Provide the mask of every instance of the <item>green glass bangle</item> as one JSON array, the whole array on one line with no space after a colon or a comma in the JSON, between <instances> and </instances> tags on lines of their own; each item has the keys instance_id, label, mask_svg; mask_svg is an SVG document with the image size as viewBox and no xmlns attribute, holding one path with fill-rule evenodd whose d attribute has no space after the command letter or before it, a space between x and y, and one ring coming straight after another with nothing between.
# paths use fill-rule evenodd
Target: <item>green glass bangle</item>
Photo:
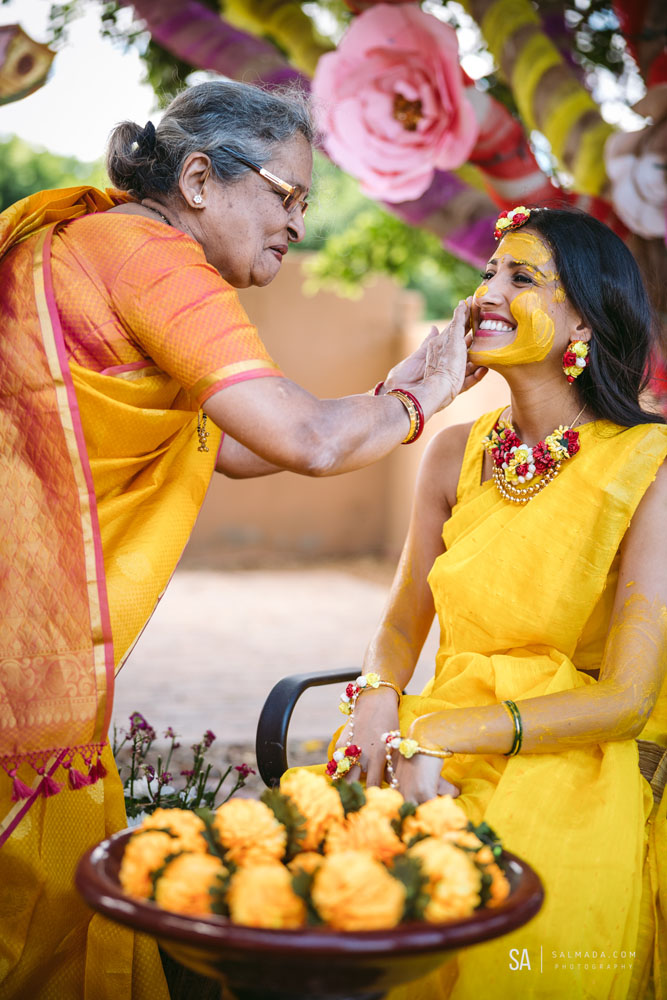
<instances>
[{"instance_id":1,"label":"green glass bangle","mask_svg":"<svg viewBox=\"0 0 667 1000\"><path fill-rule=\"evenodd\" d=\"M517 755L521 750L523 738L523 727L520 713L515 703L509 699L501 702L508 712L512 720L514 727L514 738L512 746L509 752L504 756L509 757Z\"/></svg>"}]
</instances>

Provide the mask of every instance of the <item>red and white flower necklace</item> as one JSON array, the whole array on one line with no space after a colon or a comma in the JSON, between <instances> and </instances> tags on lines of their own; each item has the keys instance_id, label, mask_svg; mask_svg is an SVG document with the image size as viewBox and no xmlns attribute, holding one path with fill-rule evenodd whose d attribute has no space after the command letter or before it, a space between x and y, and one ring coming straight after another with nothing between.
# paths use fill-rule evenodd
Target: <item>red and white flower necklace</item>
<instances>
[{"instance_id":1,"label":"red and white flower necklace","mask_svg":"<svg viewBox=\"0 0 667 1000\"><path fill-rule=\"evenodd\" d=\"M531 448L520 440L511 422L511 412L508 420L499 418L490 432L482 440L483 447L493 461L493 480L501 495L512 502L522 504L526 503L545 488L559 474L563 462L579 452L579 433L573 429L584 410L584 406L569 426L561 426Z\"/></svg>"}]
</instances>

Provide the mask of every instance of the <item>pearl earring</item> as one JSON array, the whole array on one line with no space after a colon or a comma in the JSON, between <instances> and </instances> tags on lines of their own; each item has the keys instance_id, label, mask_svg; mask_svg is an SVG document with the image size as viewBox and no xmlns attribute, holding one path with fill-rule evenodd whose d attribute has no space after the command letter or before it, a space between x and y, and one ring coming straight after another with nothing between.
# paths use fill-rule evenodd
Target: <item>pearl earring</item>
<instances>
[{"instance_id":1,"label":"pearl earring","mask_svg":"<svg viewBox=\"0 0 667 1000\"><path fill-rule=\"evenodd\" d=\"M196 194L193 199L194 203L198 205L202 204L203 200L202 195L200 194Z\"/></svg>"}]
</instances>

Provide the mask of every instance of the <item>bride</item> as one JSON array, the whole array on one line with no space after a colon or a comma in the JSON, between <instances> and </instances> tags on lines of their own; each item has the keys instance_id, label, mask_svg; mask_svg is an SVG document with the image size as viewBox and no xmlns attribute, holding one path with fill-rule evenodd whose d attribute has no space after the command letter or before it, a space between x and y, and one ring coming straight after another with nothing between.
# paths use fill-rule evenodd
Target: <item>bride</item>
<instances>
[{"instance_id":1,"label":"bride","mask_svg":"<svg viewBox=\"0 0 667 1000\"><path fill-rule=\"evenodd\" d=\"M361 748L348 779L363 773L371 786L388 779L406 798L419 802L449 791L476 824L486 819L507 846L535 867L547 887L544 908L528 926L502 939L462 952L433 976L390 994L391 1000L543 998L641 998L652 985L658 997L667 986L667 803L660 798L658 772L651 786L638 768L638 745L658 762L667 752L666 634L667 568L667 426L641 403L650 348L651 312L636 264L623 243L606 226L579 212L520 208L500 216L495 234L499 244L473 297L471 361L501 372L509 386L509 404L471 424L447 428L431 442L422 461L407 540L385 612L364 659L364 672L381 676L379 687L366 686L337 745ZM433 677L420 696L399 696L409 681L435 613L441 636ZM415 740L419 750L408 758L398 752L399 736Z\"/></svg>"}]
</instances>

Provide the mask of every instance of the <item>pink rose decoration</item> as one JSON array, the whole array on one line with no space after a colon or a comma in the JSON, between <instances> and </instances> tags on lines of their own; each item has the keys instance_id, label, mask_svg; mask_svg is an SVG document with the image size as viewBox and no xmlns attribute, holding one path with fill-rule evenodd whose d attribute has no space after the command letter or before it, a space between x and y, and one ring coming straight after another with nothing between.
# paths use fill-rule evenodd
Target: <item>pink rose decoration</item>
<instances>
[{"instance_id":1,"label":"pink rose decoration","mask_svg":"<svg viewBox=\"0 0 667 1000\"><path fill-rule=\"evenodd\" d=\"M455 31L413 4L392 5L381 4L364 12L353 21L335 52L320 57L313 82L315 109L325 148L335 163L361 181L362 190L371 197L393 203L416 200L428 189L436 169L455 169L467 160L479 132L474 110L465 97Z\"/></svg>"}]
</instances>

